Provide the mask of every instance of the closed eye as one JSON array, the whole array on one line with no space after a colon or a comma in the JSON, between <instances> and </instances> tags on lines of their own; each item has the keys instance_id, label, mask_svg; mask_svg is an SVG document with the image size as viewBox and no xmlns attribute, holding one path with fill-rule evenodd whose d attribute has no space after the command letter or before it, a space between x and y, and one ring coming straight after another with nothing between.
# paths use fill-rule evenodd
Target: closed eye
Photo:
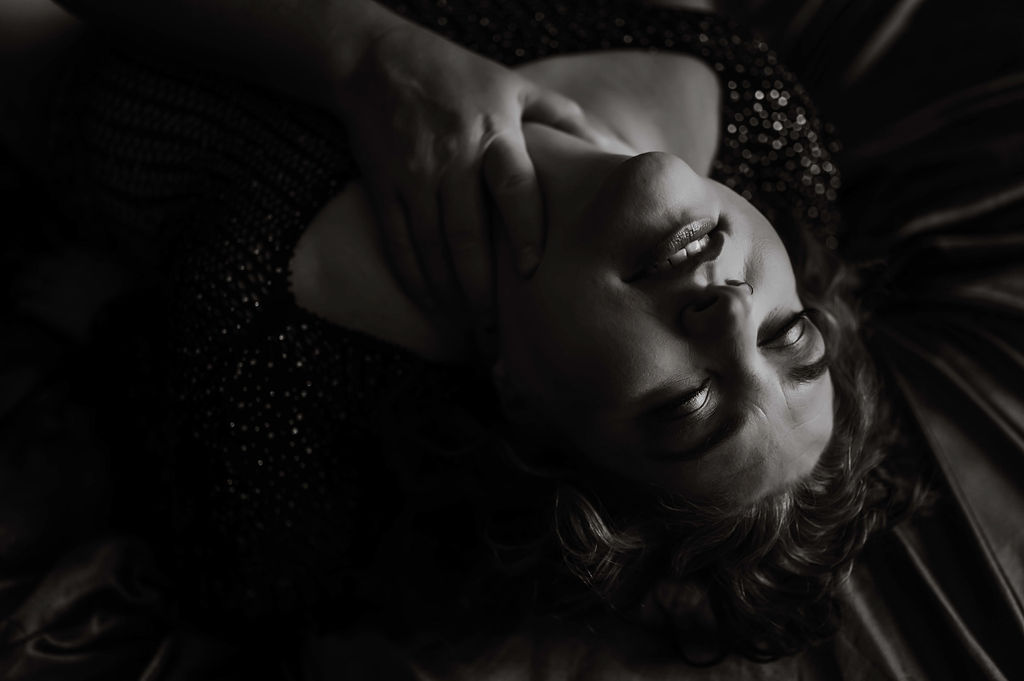
<instances>
[{"instance_id":1,"label":"closed eye","mask_svg":"<svg viewBox=\"0 0 1024 681\"><path fill-rule=\"evenodd\" d=\"M807 310L802 310L785 321L781 328L772 329L765 340L759 339L758 346L774 349L780 349L795 346L803 339L813 324L809 318Z\"/></svg>"},{"instance_id":2,"label":"closed eye","mask_svg":"<svg viewBox=\"0 0 1024 681\"><path fill-rule=\"evenodd\" d=\"M653 413L658 419L669 421L677 420L691 416L702 410L708 404L711 393L710 378L706 380L695 390L686 393L655 409Z\"/></svg>"},{"instance_id":3,"label":"closed eye","mask_svg":"<svg viewBox=\"0 0 1024 681\"><path fill-rule=\"evenodd\" d=\"M797 315L797 319L785 329L778 339L774 341L772 347L788 350L792 347L795 355L803 358L786 372L787 379L793 383L804 384L811 383L819 379L829 370L831 363L831 355L826 347L822 347L820 353L814 353L817 357L811 361L805 357L820 344L812 341L821 338L821 333L810 317L810 310L805 310Z\"/></svg>"},{"instance_id":4,"label":"closed eye","mask_svg":"<svg viewBox=\"0 0 1024 681\"><path fill-rule=\"evenodd\" d=\"M820 334L809 316L809 310L801 310L787 318L777 314L767 318L759 331L758 346L770 350L783 351L795 358L810 351L814 345L811 341ZM705 380L697 389L686 392L659 406L649 413L657 419L668 422L691 418L705 411L711 396L711 378ZM810 383L821 377L829 369L829 357L826 351L818 359L794 365L786 373L786 378L793 383Z\"/></svg>"},{"instance_id":5,"label":"closed eye","mask_svg":"<svg viewBox=\"0 0 1024 681\"><path fill-rule=\"evenodd\" d=\"M830 355L825 348L813 359L805 358L819 344L814 341L822 336L810 317L811 310L805 309L788 318L779 326L768 325L769 331L765 334L766 338L759 340L758 345L769 350L782 351L794 358L795 364L788 369L785 376L792 383L804 384L813 382L821 377L828 371L830 364Z\"/></svg>"}]
</instances>

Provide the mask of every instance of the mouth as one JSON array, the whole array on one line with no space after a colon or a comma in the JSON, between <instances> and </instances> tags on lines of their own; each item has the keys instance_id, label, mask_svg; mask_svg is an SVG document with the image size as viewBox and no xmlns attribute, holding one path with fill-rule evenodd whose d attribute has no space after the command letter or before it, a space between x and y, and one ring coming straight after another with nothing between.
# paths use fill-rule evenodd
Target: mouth
<instances>
[{"instance_id":1,"label":"mouth","mask_svg":"<svg viewBox=\"0 0 1024 681\"><path fill-rule=\"evenodd\" d=\"M682 275L694 272L701 265L714 260L720 255L725 241L723 232L717 229L717 221L711 218L702 218L682 226L663 240L642 260L642 264L635 273L627 279L627 283L645 278L666 276L670 271L675 275Z\"/></svg>"}]
</instances>

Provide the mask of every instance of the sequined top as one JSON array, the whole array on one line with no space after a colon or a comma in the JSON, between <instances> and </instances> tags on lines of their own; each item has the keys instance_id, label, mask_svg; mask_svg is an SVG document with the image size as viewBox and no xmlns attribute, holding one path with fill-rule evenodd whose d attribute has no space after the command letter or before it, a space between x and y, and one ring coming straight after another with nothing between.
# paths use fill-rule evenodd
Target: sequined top
<instances>
[{"instance_id":1,"label":"sequined top","mask_svg":"<svg viewBox=\"0 0 1024 681\"><path fill-rule=\"evenodd\" d=\"M334 326L296 306L288 286L288 264L298 239L319 209L360 173L348 151L344 131L324 115L254 90L136 56L118 55L78 75L67 142L79 151L64 157L78 209L102 216L109 226L166 242L170 335L170 486L174 493L174 525L191 578L188 589L200 602L247 615L305 611L359 587L351 578L381 527L389 521L394 473L386 461L396 451L395 434L423 428L432 421L425 404L458 402L462 384L449 371L366 335ZM804 89L764 43L717 16L603 0L496 2L432 1L384 4L478 53L511 66L550 55L602 49L658 49L694 55L711 66L723 85L721 139L711 175L747 198L778 227L812 230L833 248L839 222L833 207L840 181L831 157L835 150Z\"/></svg>"}]
</instances>

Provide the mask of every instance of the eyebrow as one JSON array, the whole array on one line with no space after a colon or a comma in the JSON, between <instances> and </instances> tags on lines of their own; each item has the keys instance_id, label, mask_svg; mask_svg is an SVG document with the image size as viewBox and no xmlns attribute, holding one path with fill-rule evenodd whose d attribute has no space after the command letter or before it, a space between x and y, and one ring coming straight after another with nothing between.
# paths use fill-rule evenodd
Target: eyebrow
<instances>
[{"instance_id":1,"label":"eyebrow","mask_svg":"<svg viewBox=\"0 0 1024 681\"><path fill-rule=\"evenodd\" d=\"M734 412L725 418L700 444L686 449L667 452L657 452L649 454L648 458L661 462L675 461L675 462L696 460L704 456L712 449L741 430L746 421L746 414Z\"/></svg>"}]
</instances>

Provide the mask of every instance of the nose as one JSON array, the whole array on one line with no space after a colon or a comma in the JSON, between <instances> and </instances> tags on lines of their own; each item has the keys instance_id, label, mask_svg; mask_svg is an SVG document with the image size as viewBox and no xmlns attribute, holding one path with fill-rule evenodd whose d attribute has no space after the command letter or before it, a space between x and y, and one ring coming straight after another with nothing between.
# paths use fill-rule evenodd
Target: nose
<instances>
[{"instance_id":1,"label":"nose","mask_svg":"<svg viewBox=\"0 0 1024 681\"><path fill-rule=\"evenodd\" d=\"M745 288L732 285L717 285L708 287L695 296L686 301L680 314L680 322L685 335L697 341L726 345L736 349L747 345L747 337L753 333L752 324L752 297Z\"/></svg>"}]
</instances>

